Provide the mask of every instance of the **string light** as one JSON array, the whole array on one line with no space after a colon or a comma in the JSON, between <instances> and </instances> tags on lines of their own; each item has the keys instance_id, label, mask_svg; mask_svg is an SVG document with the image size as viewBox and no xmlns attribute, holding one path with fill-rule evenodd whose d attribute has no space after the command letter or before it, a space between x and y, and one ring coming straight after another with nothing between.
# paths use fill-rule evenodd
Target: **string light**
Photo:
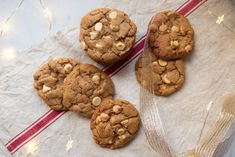
<instances>
[{"instance_id":1,"label":"string light","mask_svg":"<svg viewBox=\"0 0 235 157\"><path fill-rule=\"evenodd\" d=\"M224 15L220 16L218 16L217 19L216 23L219 24L221 24L224 20Z\"/></svg>"},{"instance_id":2,"label":"string light","mask_svg":"<svg viewBox=\"0 0 235 157\"><path fill-rule=\"evenodd\" d=\"M203 4L203 5L206 9L208 13L216 18L216 23L223 26L225 28L229 31L234 35L235 35L235 31L230 27L228 26L223 22L225 18L225 17L224 13L223 15L219 16L215 13L210 10L206 4Z\"/></svg>"},{"instance_id":3,"label":"string light","mask_svg":"<svg viewBox=\"0 0 235 157\"><path fill-rule=\"evenodd\" d=\"M47 18L49 26L48 27L48 31L47 35L49 35L50 32L52 27L52 14L48 8L47 8L42 0L39 0L41 7L43 10L44 16Z\"/></svg>"},{"instance_id":4,"label":"string light","mask_svg":"<svg viewBox=\"0 0 235 157\"><path fill-rule=\"evenodd\" d=\"M210 101L207 106L206 110L206 114L205 119L203 123L202 129L201 130L198 141L197 140L197 145L198 145L201 139L202 135L203 132L208 118L209 114L209 112L213 103L213 101Z\"/></svg>"},{"instance_id":5,"label":"string light","mask_svg":"<svg viewBox=\"0 0 235 157\"><path fill-rule=\"evenodd\" d=\"M5 19L2 23L1 21L0 28L0 37L5 33L9 31L9 22L20 8L25 0L21 0L17 7L16 7L6 19L6 21Z\"/></svg>"},{"instance_id":6,"label":"string light","mask_svg":"<svg viewBox=\"0 0 235 157\"><path fill-rule=\"evenodd\" d=\"M50 19L52 19L52 15L48 8L47 8L43 11L45 16L46 17Z\"/></svg>"},{"instance_id":7,"label":"string light","mask_svg":"<svg viewBox=\"0 0 235 157\"><path fill-rule=\"evenodd\" d=\"M3 50L0 54L0 58L2 59L11 60L9 59L14 59L15 57L15 49L12 47L8 48L7 48Z\"/></svg>"},{"instance_id":8,"label":"string light","mask_svg":"<svg viewBox=\"0 0 235 157\"><path fill-rule=\"evenodd\" d=\"M66 145L65 144L66 150L67 151L68 151L72 148L73 142L74 141L70 138L72 137L70 137Z\"/></svg>"},{"instance_id":9,"label":"string light","mask_svg":"<svg viewBox=\"0 0 235 157\"><path fill-rule=\"evenodd\" d=\"M14 16L20 8L24 2L26 0L21 0L19 4L17 6L4 21L0 22L0 37L9 32L10 32L11 28L11 24L10 26L9 22ZM42 0L38 0L40 1L40 4L43 10L44 15L47 19L49 24L47 36L50 32L52 27L52 21L51 23L52 19L51 21L52 17L52 13L49 10L45 5ZM4 49L0 54L0 60L1 58L4 59L14 59L15 57L15 49L13 48L7 48L9 49Z\"/></svg>"},{"instance_id":10,"label":"string light","mask_svg":"<svg viewBox=\"0 0 235 157\"><path fill-rule=\"evenodd\" d=\"M0 24L1 36L5 33L8 33L10 30L10 26L8 22L5 22Z\"/></svg>"},{"instance_id":11,"label":"string light","mask_svg":"<svg viewBox=\"0 0 235 157\"><path fill-rule=\"evenodd\" d=\"M35 153L39 148L39 144L35 142L32 142L28 144L26 150L27 148L27 154L30 154L31 155Z\"/></svg>"},{"instance_id":12,"label":"string light","mask_svg":"<svg viewBox=\"0 0 235 157\"><path fill-rule=\"evenodd\" d=\"M9 22L17 12L20 8L24 2L26 0L21 0L19 4L17 6L4 21L0 22L0 37L4 34L8 32L9 32L10 29ZM49 10L45 5L42 0L39 0L41 8L43 9L44 16L47 18L49 24L48 29L48 35L50 31L51 31L52 25L52 14Z\"/></svg>"},{"instance_id":13,"label":"string light","mask_svg":"<svg viewBox=\"0 0 235 157\"><path fill-rule=\"evenodd\" d=\"M207 113L209 111L213 103L211 100L207 106Z\"/></svg>"},{"instance_id":14,"label":"string light","mask_svg":"<svg viewBox=\"0 0 235 157\"><path fill-rule=\"evenodd\" d=\"M11 29L9 22L20 8L24 2L26 0L21 0L17 7L11 13L4 21L0 23L0 37L4 34L10 31ZM50 10L46 7L43 1L44 0L39 0L41 8L43 9L43 13L46 18L48 22L48 34L49 34L52 28L52 14ZM219 16L210 10L208 8L204 3L204 6L207 10L208 13L216 18L216 19L215 23L221 25L222 25L230 31L235 35L235 32L229 27L223 23L225 16L224 14L220 16ZM0 54L0 58L7 59L14 59L15 57L15 49L11 47L11 48L4 49ZM28 154L34 154L39 148L39 144L35 142L32 142L28 144L26 149ZM214 102L210 101L207 106L206 110L206 114L202 129L201 130L198 142L200 141L204 128L208 118L211 107L213 103ZM69 139L65 146L66 151L70 151L72 149L74 141L70 138ZM165 0L162 0L162 2L165 2Z\"/></svg>"}]
</instances>

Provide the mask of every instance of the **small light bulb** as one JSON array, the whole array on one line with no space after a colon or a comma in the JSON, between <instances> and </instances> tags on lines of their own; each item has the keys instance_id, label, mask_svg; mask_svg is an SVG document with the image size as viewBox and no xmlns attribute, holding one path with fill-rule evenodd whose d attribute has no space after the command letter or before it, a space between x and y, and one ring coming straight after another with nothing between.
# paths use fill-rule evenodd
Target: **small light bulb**
<instances>
[{"instance_id":1,"label":"small light bulb","mask_svg":"<svg viewBox=\"0 0 235 157\"><path fill-rule=\"evenodd\" d=\"M9 23L1 23L0 26L0 32L5 33L9 32L10 31L10 27Z\"/></svg>"},{"instance_id":2,"label":"small light bulb","mask_svg":"<svg viewBox=\"0 0 235 157\"><path fill-rule=\"evenodd\" d=\"M217 19L216 23L219 24L221 24L224 20L224 15L220 16L218 16Z\"/></svg>"},{"instance_id":3,"label":"small light bulb","mask_svg":"<svg viewBox=\"0 0 235 157\"><path fill-rule=\"evenodd\" d=\"M39 145L35 142L32 142L28 144L27 147L27 153L29 154L33 154L39 149Z\"/></svg>"},{"instance_id":4,"label":"small light bulb","mask_svg":"<svg viewBox=\"0 0 235 157\"><path fill-rule=\"evenodd\" d=\"M212 14L212 11L208 10L208 13L211 14Z\"/></svg>"},{"instance_id":5,"label":"small light bulb","mask_svg":"<svg viewBox=\"0 0 235 157\"><path fill-rule=\"evenodd\" d=\"M0 54L0 58L7 59L8 60L16 58L15 57L15 49L11 47L9 48L7 48L3 50L2 51Z\"/></svg>"},{"instance_id":6,"label":"small light bulb","mask_svg":"<svg viewBox=\"0 0 235 157\"><path fill-rule=\"evenodd\" d=\"M66 151L68 151L72 148L73 140L70 138L67 143L65 147L66 147Z\"/></svg>"},{"instance_id":7,"label":"small light bulb","mask_svg":"<svg viewBox=\"0 0 235 157\"><path fill-rule=\"evenodd\" d=\"M209 111L213 103L211 100L207 106L207 111Z\"/></svg>"},{"instance_id":8,"label":"small light bulb","mask_svg":"<svg viewBox=\"0 0 235 157\"><path fill-rule=\"evenodd\" d=\"M48 8L45 8L43 12L44 12L44 16L51 19L52 18L52 14Z\"/></svg>"}]
</instances>

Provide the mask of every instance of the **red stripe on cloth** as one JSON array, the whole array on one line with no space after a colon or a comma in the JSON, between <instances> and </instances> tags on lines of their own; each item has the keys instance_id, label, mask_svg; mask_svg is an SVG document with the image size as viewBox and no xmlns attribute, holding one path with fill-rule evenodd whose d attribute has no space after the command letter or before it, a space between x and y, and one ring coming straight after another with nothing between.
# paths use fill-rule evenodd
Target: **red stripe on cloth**
<instances>
[{"instance_id":1,"label":"red stripe on cloth","mask_svg":"<svg viewBox=\"0 0 235 157\"><path fill-rule=\"evenodd\" d=\"M111 77L115 75L116 74L121 70L127 65L140 55L143 51L143 47L139 52L140 53L136 53L133 57L134 58L130 58L132 59L126 61L121 67L114 71L115 72L110 75Z\"/></svg>"},{"instance_id":2,"label":"red stripe on cloth","mask_svg":"<svg viewBox=\"0 0 235 157\"><path fill-rule=\"evenodd\" d=\"M179 8L177 12L183 15L187 15L187 13L191 12L191 11L196 5L201 4L206 1L204 0L190 0L189 3L185 4L183 8L180 9Z\"/></svg>"},{"instance_id":3,"label":"red stripe on cloth","mask_svg":"<svg viewBox=\"0 0 235 157\"><path fill-rule=\"evenodd\" d=\"M31 127L31 126L35 124L41 119L48 113L53 110L51 109L48 111L39 118L29 126L23 130L23 131L18 134L8 142L4 145L8 146L9 142L10 143L15 139L21 134Z\"/></svg>"},{"instance_id":4,"label":"red stripe on cloth","mask_svg":"<svg viewBox=\"0 0 235 157\"><path fill-rule=\"evenodd\" d=\"M61 114L61 112L53 111L44 118L38 122L35 126L28 130L26 133L19 137L15 140L10 143L11 144L7 146L7 149L10 151L8 152L13 152L17 146L18 146L25 141L30 137L32 136L41 129L48 123L54 119L60 114Z\"/></svg>"},{"instance_id":5,"label":"red stripe on cloth","mask_svg":"<svg viewBox=\"0 0 235 157\"><path fill-rule=\"evenodd\" d=\"M45 127L43 127L37 131L39 132L37 133L36 133L32 136L27 139L15 148L13 152L10 152L13 154L14 153L23 146L28 143L28 142L39 134L49 126L51 125L49 124L51 124L58 119L65 113L67 112L65 110L64 112L60 112L56 118L55 118L45 125ZM52 112L56 112L58 111L54 111Z\"/></svg>"},{"instance_id":6,"label":"red stripe on cloth","mask_svg":"<svg viewBox=\"0 0 235 157\"><path fill-rule=\"evenodd\" d=\"M200 2L192 8L189 12L184 15L187 16L189 15L202 5L202 4L206 2L208 0L203 0Z\"/></svg>"},{"instance_id":7,"label":"red stripe on cloth","mask_svg":"<svg viewBox=\"0 0 235 157\"><path fill-rule=\"evenodd\" d=\"M113 73L117 70L123 65L135 56L144 46L145 37L146 36L142 37L142 39L139 43L139 44L135 46L129 56L123 60L122 60L119 62L112 65L108 68L104 70L105 73L110 76L113 76Z\"/></svg>"},{"instance_id":8,"label":"red stripe on cloth","mask_svg":"<svg viewBox=\"0 0 235 157\"><path fill-rule=\"evenodd\" d=\"M181 9L185 7L185 5L191 1L192 0L188 0L184 2L179 8L175 10L177 12Z\"/></svg>"},{"instance_id":9,"label":"red stripe on cloth","mask_svg":"<svg viewBox=\"0 0 235 157\"><path fill-rule=\"evenodd\" d=\"M14 153L21 147L39 134L55 121L65 113L66 112L61 112L53 111L45 117L43 116L40 118L35 122L28 127L14 138L8 142L7 147L7 148L12 154ZM144 46L144 42L145 36L143 36L139 41L139 42L133 49L132 53L124 60L114 64L108 67L104 68L104 72L110 76L114 75L139 55L140 55ZM192 9L195 10L195 6L197 6L196 8L200 5L198 4L206 1L198 0L190 0L185 3L180 7L176 10L181 14L185 16L192 12Z\"/></svg>"}]
</instances>

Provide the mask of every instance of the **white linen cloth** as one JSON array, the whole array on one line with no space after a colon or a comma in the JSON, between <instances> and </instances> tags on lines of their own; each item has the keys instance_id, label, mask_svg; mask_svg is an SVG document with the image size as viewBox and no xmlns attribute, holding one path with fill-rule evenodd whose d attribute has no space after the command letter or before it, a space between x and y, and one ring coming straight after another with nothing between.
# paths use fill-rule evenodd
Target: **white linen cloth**
<instances>
[{"instance_id":1,"label":"white linen cloth","mask_svg":"<svg viewBox=\"0 0 235 157\"><path fill-rule=\"evenodd\" d=\"M162 106L160 110L169 144L176 152L192 149L195 145L203 122L204 112L209 102L213 101L214 103L211 109L209 118L206 126L206 130L217 115L221 106L224 94L235 91L235 55L234 51L235 47L235 35L221 25L216 24L216 17L209 14L206 6L201 6L188 17L195 31L195 50L185 59L186 76L186 80L182 89L175 94L167 98L155 97ZM16 58L14 62L0 69L0 138L5 144L16 135L32 123L39 117L49 110L47 106L38 96L33 87L33 74L38 68L50 58L61 56L69 56L78 60L83 63L91 63L101 67L94 62L80 49L78 41L79 35L79 22L69 29L61 31L52 38L46 39L38 46L27 51L21 52L20 56ZM65 114L12 155L18 157L26 156L43 157L70 157L78 156L83 157L141 157L145 156L152 157L158 156L150 147L145 137L143 130L141 129L135 140L128 146L122 149L114 150L105 149L100 147L94 143L89 127L89 120L82 117L75 113L67 112ZM113 7L124 11L129 14L136 24L138 29L137 39L138 39L146 33L148 23L154 12L164 10L175 10L185 2L170 0L165 1L147 0L143 1L139 0L131 0L113 1L104 0L102 6ZM121 98L130 101L139 109L139 86L135 78L134 67L136 59L112 77L116 90L116 98ZM234 3L230 0L221 1L219 0L210 0L205 3L208 8L220 16L224 14L226 24L235 31L235 14ZM72 148L67 152L65 146L70 138L73 140ZM29 151L32 147L36 149L31 154ZM226 157L233 157L230 151Z\"/></svg>"}]
</instances>

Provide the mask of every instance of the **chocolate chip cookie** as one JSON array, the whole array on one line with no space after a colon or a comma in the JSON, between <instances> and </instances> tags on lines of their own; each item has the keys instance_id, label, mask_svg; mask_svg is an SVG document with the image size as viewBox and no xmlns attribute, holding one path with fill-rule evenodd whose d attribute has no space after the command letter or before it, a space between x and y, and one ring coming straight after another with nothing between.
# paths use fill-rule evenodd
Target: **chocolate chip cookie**
<instances>
[{"instance_id":1,"label":"chocolate chip cookie","mask_svg":"<svg viewBox=\"0 0 235 157\"><path fill-rule=\"evenodd\" d=\"M130 53L130 51L134 44L136 35L136 30L137 30L136 26L125 13L116 9L100 8L101 9L96 9L90 12L82 18L80 25L80 39L81 49L82 47L92 59L102 64L111 64L123 59Z\"/></svg>"},{"instance_id":2,"label":"chocolate chip cookie","mask_svg":"<svg viewBox=\"0 0 235 157\"><path fill-rule=\"evenodd\" d=\"M102 145L100 146L107 147L113 149L119 148L124 146L128 144L135 136L137 133L139 129L140 124L140 120L138 112L135 108L130 102L123 100L118 99L116 100L107 100L102 102L102 103L97 109L92 116L90 125L93 135L93 137L97 144Z\"/></svg>"},{"instance_id":3,"label":"chocolate chip cookie","mask_svg":"<svg viewBox=\"0 0 235 157\"><path fill-rule=\"evenodd\" d=\"M45 64L35 73L34 78L34 86L37 91L39 95L48 105L51 108L58 111L66 110L62 102L63 100L63 84L64 80L66 77L73 69L78 63L78 62L72 59L68 58L56 58L51 60L46 64Z\"/></svg>"},{"instance_id":4,"label":"chocolate chip cookie","mask_svg":"<svg viewBox=\"0 0 235 157\"><path fill-rule=\"evenodd\" d=\"M185 77L184 70L184 65L182 60L175 60L167 61L160 59L153 54L154 53L149 53L150 60L151 62L143 67L143 57L141 56L136 63L135 69L137 81L145 88L147 89L151 88L147 81L145 80L147 75L148 76L149 76L149 70L152 70L151 73L152 76L148 77L152 79L153 89L155 95L166 96L167 96L175 92L181 88L184 82ZM143 75L145 75L145 78L143 78Z\"/></svg>"},{"instance_id":5,"label":"chocolate chip cookie","mask_svg":"<svg viewBox=\"0 0 235 157\"><path fill-rule=\"evenodd\" d=\"M89 118L104 99L111 99L114 94L114 86L112 80L102 71L96 67L92 65L88 64L79 64L79 65L75 67L73 71L69 74L64 82L64 96L63 103L69 110L81 113L84 116Z\"/></svg>"},{"instance_id":6,"label":"chocolate chip cookie","mask_svg":"<svg viewBox=\"0 0 235 157\"><path fill-rule=\"evenodd\" d=\"M179 59L183 57L189 53L193 49L194 41L194 31L189 22L186 18L178 13L170 11L165 11L163 12L157 13L153 18L151 23L149 27L150 31L148 40L153 52L154 53L160 58L166 60Z\"/></svg>"}]
</instances>

